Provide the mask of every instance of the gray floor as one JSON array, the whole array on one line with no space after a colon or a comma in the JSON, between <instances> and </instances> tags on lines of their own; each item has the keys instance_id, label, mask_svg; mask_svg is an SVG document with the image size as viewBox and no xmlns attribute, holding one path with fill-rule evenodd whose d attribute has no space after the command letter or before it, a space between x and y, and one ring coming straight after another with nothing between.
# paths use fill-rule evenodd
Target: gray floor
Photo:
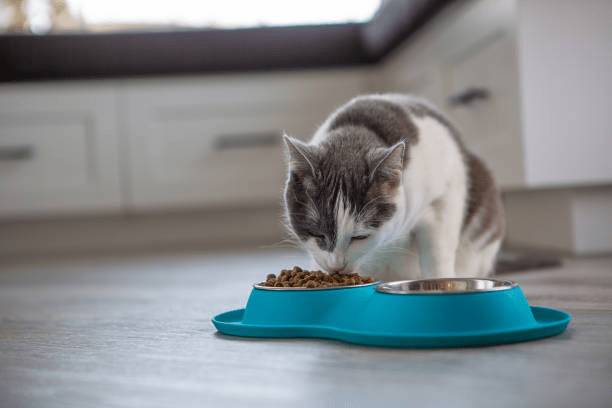
<instances>
[{"instance_id":1,"label":"gray floor","mask_svg":"<svg viewBox=\"0 0 612 408\"><path fill-rule=\"evenodd\" d=\"M485 348L440 350L407 350L368 348L321 340L251 340L227 337L216 333L209 320L214 314L242 306L249 292L251 282L283 266L304 263L301 255L292 252L260 251L248 253L196 254L192 253L43 259L0 263L0 407L47 407L332 406L386 406L609 407L612 403L612 258L571 260L561 269L503 275L519 282L532 303L564 308L575 316L569 330L560 336L535 342Z\"/></svg>"}]
</instances>

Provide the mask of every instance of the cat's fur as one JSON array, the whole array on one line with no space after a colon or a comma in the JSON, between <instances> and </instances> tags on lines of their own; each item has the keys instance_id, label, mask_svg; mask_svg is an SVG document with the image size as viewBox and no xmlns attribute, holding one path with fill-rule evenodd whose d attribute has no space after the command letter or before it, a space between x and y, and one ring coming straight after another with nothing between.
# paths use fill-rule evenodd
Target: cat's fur
<instances>
[{"instance_id":1,"label":"cat's fur","mask_svg":"<svg viewBox=\"0 0 612 408\"><path fill-rule=\"evenodd\" d=\"M285 193L286 214L289 229L311 255L317 267L328 271L355 272L387 280L427 277L486 276L492 272L504 231L503 208L491 174L480 160L466 149L453 125L438 111L423 100L404 95L384 94L357 97L338 109L325 121L308 144L285 136L289 158L289 170Z\"/></svg>"}]
</instances>

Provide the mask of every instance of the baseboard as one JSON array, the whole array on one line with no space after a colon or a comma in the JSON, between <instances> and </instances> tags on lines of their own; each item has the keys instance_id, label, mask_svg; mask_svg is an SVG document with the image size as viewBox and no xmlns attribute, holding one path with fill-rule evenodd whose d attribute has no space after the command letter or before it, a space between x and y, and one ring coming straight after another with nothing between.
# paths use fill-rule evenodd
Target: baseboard
<instances>
[{"instance_id":1,"label":"baseboard","mask_svg":"<svg viewBox=\"0 0 612 408\"><path fill-rule=\"evenodd\" d=\"M48 254L90 252L116 252L160 248L199 248L206 250L219 248L272 246L284 237L279 208L264 207L200 212L152 213L140 215L106 216L66 219L6 222L0 224L0 257L21 256Z\"/></svg>"},{"instance_id":2,"label":"baseboard","mask_svg":"<svg viewBox=\"0 0 612 408\"><path fill-rule=\"evenodd\" d=\"M504 204L506 208L507 230L506 239L507 245L519 248L530 248L543 251L582 256L607 254L612 253L612 186L594 186L590 187L559 188L510 192L504 194Z\"/></svg>"}]
</instances>

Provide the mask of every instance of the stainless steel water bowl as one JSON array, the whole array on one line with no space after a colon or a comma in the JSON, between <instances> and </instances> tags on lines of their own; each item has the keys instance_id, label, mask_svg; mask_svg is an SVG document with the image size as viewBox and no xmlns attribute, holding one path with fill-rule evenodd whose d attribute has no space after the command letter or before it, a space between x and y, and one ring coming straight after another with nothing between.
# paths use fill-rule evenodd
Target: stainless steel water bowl
<instances>
[{"instance_id":1,"label":"stainless steel water bowl","mask_svg":"<svg viewBox=\"0 0 612 408\"><path fill-rule=\"evenodd\" d=\"M384 283L377 286L376 290L380 292L392 294L445 294L460 293L483 292L509 290L518 285L512 281L478 278L439 278L437 279L430 279L397 281Z\"/></svg>"}]
</instances>

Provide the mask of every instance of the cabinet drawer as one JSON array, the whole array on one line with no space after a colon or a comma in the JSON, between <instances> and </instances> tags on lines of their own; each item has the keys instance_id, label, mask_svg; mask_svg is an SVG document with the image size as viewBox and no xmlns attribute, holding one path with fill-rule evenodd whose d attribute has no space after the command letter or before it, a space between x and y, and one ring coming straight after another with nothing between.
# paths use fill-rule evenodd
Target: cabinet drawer
<instances>
[{"instance_id":1,"label":"cabinet drawer","mask_svg":"<svg viewBox=\"0 0 612 408\"><path fill-rule=\"evenodd\" d=\"M84 188L95 175L89 165L94 162L88 134L87 122L76 117L53 121L41 121L37 123L4 123L0 130L0 172L2 179L0 186L3 195L18 194L30 194L46 190L64 191Z\"/></svg>"},{"instance_id":2,"label":"cabinet drawer","mask_svg":"<svg viewBox=\"0 0 612 408\"><path fill-rule=\"evenodd\" d=\"M76 90L69 87L42 86L3 92L0 101L0 217L16 217L62 213L118 210L120 206L117 153L117 133L113 94L105 90Z\"/></svg>"},{"instance_id":3,"label":"cabinet drawer","mask_svg":"<svg viewBox=\"0 0 612 408\"><path fill-rule=\"evenodd\" d=\"M159 116L148 122L146 135L134 136L131 141L132 163L132 188L131 205L136 208L250 204L279 202L286 173L281 134L284 130L303 137L311 134L320 119L304 113L278 112L256 112L249 111L228 113L222 116L201 114L196 116Z\"/></svg>"},{"instance_id":4,"label":"cabinet drawer","mask_svg":"<svg viewBox=\"0 0 612 408\"><path fill-rule=\"evenodd\" d=\"M492 170L501 186L509 188L524 184L522 144L520 125L518 89L518 75L514 39L510 33L498 32L480 41L466 51L453 57L445 65L447 89L446 110L460 129L468 147L484 159Z\"/></svg>"}]
</instances>

